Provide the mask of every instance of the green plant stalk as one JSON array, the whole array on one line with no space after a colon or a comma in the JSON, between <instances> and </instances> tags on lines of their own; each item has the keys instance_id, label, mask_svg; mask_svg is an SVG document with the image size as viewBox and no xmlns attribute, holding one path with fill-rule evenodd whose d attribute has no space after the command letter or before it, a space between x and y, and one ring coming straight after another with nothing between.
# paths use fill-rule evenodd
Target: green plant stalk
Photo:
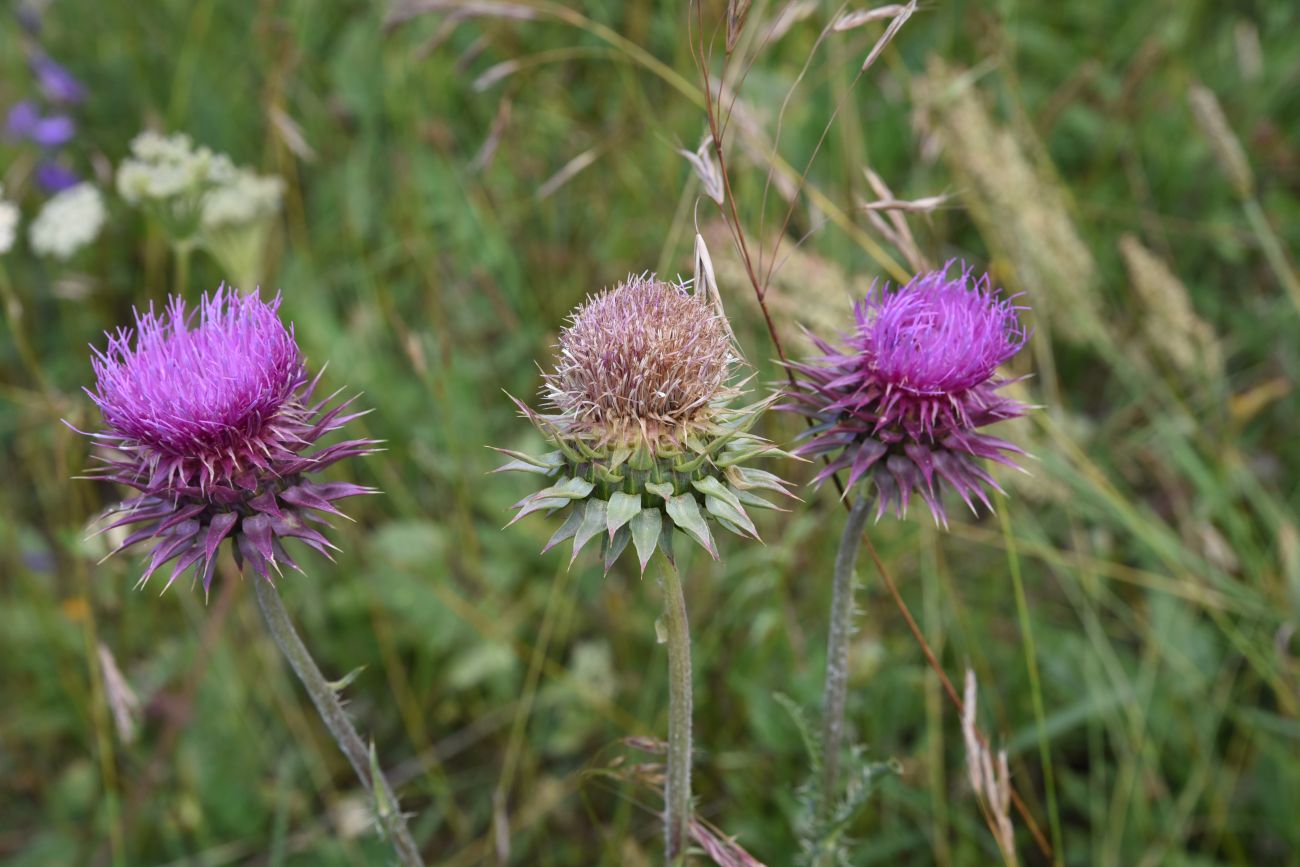
<instances>
[{"instance_id":1,"label":"green plant stalk","mask_svg":"<svg viewBox=\"0 0 1300 867\"><path fill-rule=\"evenodd\" d=\"M849 651L853 633L855 567L861 538L870 509L871 499L865 492L856 498L847 518L834 566L833 589L827 645L827 658L823 697L823 723L822 738L823 766L819 810L821 820L826 821L832 817L838 796L840 761L844 737L846 699L849 663Z\"/></svg>"},{"instance_id":2,"label":"green plant stalk","mask_svg":"<svg viewBox=\"0 0 1300 867\"><path fill-rule=\"evenodd\" d=\"M685 599L680 576L673 564L665 558L661 569L664 598L664 617L669 666L669 712L667 768L665 791L665 852L667 865L681 864L689 844L689 824L692 811L691 784L692 741L692 683L690 638Z\"/></svg>"},{"instance_id":3,"label":"green plant stalk","mask_svg":"<svg viewBox=\"0 0 1300 867\"><path fill-rule=\"evenodd\" d=\"M1065 863L1064 845L1055 785L1054 772L1046 728L1046 719L1038 667L1036 646L1023 582L1015 537L1012 531L1005 497L997 495L998 513L1003 533L1012 580L1026 666L1030 682L1032 699L1038 738L1039 756L1044 779L1052 841L1053 863L1060 866Z\"/></svg>"},{"instance_id":4,"label":"green plant stalk","mask_svg":"<svg viewBox=\"0 0 1300 867\"><path fill-rule=\"evenodd\" d=\"M374 798L376 812L403 867L423 867L423 860L400 811L397 800L384 776L372 763L371 755L344 711L333 686L326 680L294 628L276 588L270 581L255 577L252 581L263 619L277 646L288 661L311 698L317 712L353 768L363 786Z\"/></svg>"},{"instance_id":5,"label":"green plant stalk","mask_svg":"<svg viewBox=\"0 0 1300 867\"><path fill-rule=\"evenodd\" d=\"M194 247L194 242L189 240L176 243L174 248L175 264L174 286L173 291L178 294L182 294L187 291L189 280L191 258Z\"/></svg>"}]
</instances>

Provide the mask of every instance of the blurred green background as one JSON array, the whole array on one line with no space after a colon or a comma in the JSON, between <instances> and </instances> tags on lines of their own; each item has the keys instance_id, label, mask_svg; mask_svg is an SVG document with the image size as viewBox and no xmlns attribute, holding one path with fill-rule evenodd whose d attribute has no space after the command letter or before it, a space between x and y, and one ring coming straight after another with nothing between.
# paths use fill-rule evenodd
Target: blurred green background
<instances>
[{"instance_id":1,"label":"blurred green background","mask_svg":"<svg viewBox=\"0 0 1300 867\"><path fill-rule=\"evenodd\" d=\"M351 505L338 565L304 556L309 575L279 582L288 606L330 677L366 666L346 692L359 729L373 737L431 864L656 864L660 840L652 755L623 740L666 732L665 652L654 642L659 588L622 563L606 578L592 559L537 554L552 529L539 517L500 531L529 480L486 475L498 462L485 445L536 447L502 390L531 398L565 313L586 294L643 269L690 276L696 223L709 243L727 307L763 389L781 376L728 234L679 147L694 151L703 133L701 39L715 86L726 61L726 7L640 1L423 3L392 11L367 3L52 2L40 43L89 86L70 160L105 188L111 215L100 242L68 263L35 259L23 243L0 261L16 289L0 343L0 858L12 865L380 864L389 852L368 827L366 800L259 624L248 586L226 569L207 600L185 582L133 591L140 563L86 537L86 525L118 492L72 478L88 461L87 442L59 422L93 428L88 345L175 287L164 238L111 192L110 172L140 128L181 131L289 183L263 283L279 289L309 360L376 410L361 426L387 441L386 453L335 470L386 491ZM791 352L803 349L794 322L834 328L854 292L910 262L966 258L1034 307L1035 339L1014 367L1040 412L1010 433L1038 456L993 516L957 512L946 534L921 513L877 524L870 536L951 680L977 672L981 727L1009 751L1014 783L1062 864L1118 865L1300 864L1300 530L1296 430L1300 324L1292 259L1300 239L1300 7L1288 0L926 3L864 76L856 73L886 22L823 34L839 6L755 1L728 71L728 164L747 241L770 258L787 209L791 212L768 297ZM799 792L810 768L785 697L817 713L831 562L842 515L829 488L760 523L766 546L726 542L720 564L692 552L684 566L695 642L698 811L764 864L796 863ZM1000 857L967 782L959 718L869 559L863 557L849 715L870 760L896 763L853 825L853 864L988 865ZM0 107L33 93L25 39L9 7L0 20ZM915 249L869 216L867 166L902 200L951 197L905 216ZM41 203L26 145L0 141L4 189L29 219ZM134 733L114 723L109 658L139 700ZM1222 101L1227 126L1217 132L1192 110L1199 84ZM200 255L184 290L192 297L228 276ZM1016 814L1020 863L1050 863ZM765 422L766 436L789 443L800 426L784 416ZM44 382L14 348L12 325L29 336ZM1232 174L1228 133L1239 139L1253 175Z\"/></svg>"}]
</instances>

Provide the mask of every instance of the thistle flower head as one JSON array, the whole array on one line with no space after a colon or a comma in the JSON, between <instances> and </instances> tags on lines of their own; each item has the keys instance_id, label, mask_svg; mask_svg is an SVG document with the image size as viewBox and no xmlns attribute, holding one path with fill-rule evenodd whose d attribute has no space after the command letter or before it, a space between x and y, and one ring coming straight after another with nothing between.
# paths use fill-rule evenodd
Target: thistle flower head
<instances>
[{"instance_id":1,"label":"thistle flower head","mask_svg":"<svg viewBox=\"0 0 1300 867\"><path fill-rule=\"evenodd\" d=\"M607 571L630 541L635 543L642 570L658 546L670 557L673 528L681 530L717 557L709 520L739 535L758 537L744 506L776 508L753 492L761 488L787 495L786 484L772 474L741 465L759 454L782 454L748 430L770 400L740 408L729 406L743 391L731 382L741 362L725 317L704 296L683 286L642 274L590 298L575 311L560 337L555 369L543 375L542 397L553 413L540 415L519 401L515 402L556 450L539 457L506 451L514 460L500 469L534 472L553 483L517 503L515 520L538 510L569 513L546 549L572 537L574 557L593 538L601 536Z\"/></svg>"},{"instance_id":2,"label":"thistle flower head","mask_svg":"<svg viewBox=\"0 0 1300 867\"><path fill-rule=\"evenodd\" d=\"M218 547L227 538L234 540L236 557L266 579L281 563L298 568L282 547L283 539L296 538L327 555L332 545L312 524L326 523L320 513L341 514L332 501L372 490L352 484L311 482L307 476L343 458L373 451L373 440L348 440L308 453L320 439L363 413L344 414L351 400L329 407L333 396L311 403L317 379L310 378L293 334L278 317L279 297L264 303L257 293L245 297L223 287L189 310L181 297L171 298L162 314L136 312L136 328L110 334L106 350L94 350L95 389L86 391L102 413L104 430L91 436L114 454L100 468L100 477L137 489L141 494L120 504L111 527L139 524L120 547L151 539L155 546L141 585L161 566L176 560L167 584L196 563L206 591L210 585Z\"/></svg>"},{"instance_id":3,"label":"thistle flower head","mask_svg":"<svg viewBox=\"0 0 1300 867\"><path fill-rule=\"evenodd\" d=\"M605 443L628 445L643 442L654 450L661 439L679 443L685 433L706 421L720 401L737 393L726 385L739 362L726 321L700 297L680 287L643 274L591 298L578 308L561 334L555 371L544 375L543 395L567 434Z\"/></svg>"},{"instance_id":4,"label":"thistle flower head","mask_svg":"<svg viewBox=\"0 0 1300 867\"><path fill-rule=\"evenodd\" d=\"M981 458L1015 467L1009 455L1022 452L1006 441L978 432L985 425L1022 415L1028 408L997 393L1009 382L996 376L997 367L1017 353L1027 338L1013 300L992 289L987 275L975 278L969 268L952 278L951 266L918 276L902 288L874 288L854 307L855 327L838 348L813 335L821 356L791 366L797 378L786 407L817 422L794 452L803 456L834 456L816 478L818 484L841 470L848 470L848 488L867 477L875 486L878 518L889 508L902 517L914 492L926 502L937 522L947 523L940 493L946 483L971 507L972 495L988 505L985 485L1001 490L980 463Z\"/></svg>"}]
</instances>

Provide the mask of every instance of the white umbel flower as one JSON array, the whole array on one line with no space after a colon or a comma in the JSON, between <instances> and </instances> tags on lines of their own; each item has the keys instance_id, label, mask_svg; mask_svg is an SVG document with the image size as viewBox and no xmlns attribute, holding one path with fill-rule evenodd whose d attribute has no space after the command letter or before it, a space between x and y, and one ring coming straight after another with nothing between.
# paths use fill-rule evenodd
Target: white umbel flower
<instances>
[{"instance_id":1,"label":"white umbel flower","mask_svg":"<svg viewBox=\"0 0 1300 867\"><path fill-rule=\"evenodd\" d=\"M242 167L236 169L231 179L207 193L203 201L201 222L204 229L211 230L249 224L273 215L279 211L285 185L281 178L273 176L263 176Z\"/></svg>"},{"instance_id":2,"label":"white umbel flower","mask_svg":"<svg viewBox=\"0 0 1300 867\"><path fill-rule=\"evenodd\" d=\"M34 251L39 254L65 260L96 239L106 218L106 211L100 191L92 184L84 182L58 193L46 202L29 229L29 240Z\"/></svg>"},{"instance_id":3,"label":"white umbel flower","mask_svg":"<svg viewBox=\"0 0 1300 867\"><path fill-rule=\"evenodd\" d=\"M179 198L197 197L213 187L230 181L235 173L234 166L228 157L203 146L195 147L189 137L182 133L165 136L149 130L138 135L131 143L131 156L124 160L117 172L117 189L129 204L158 203Z\"/></svg>"},{"instance_id":4,"label":"white umbel flower","mask_svg":"<svg viewBox=\"0 0 1300 867\"><path fill-rule=\"evenodd\" d=\"M7 253L14 245L19 218L19 212L17 207L14 203L7 201L3 198L3 187L0 185L0 255Z\"/></svg>"}]
</instances>

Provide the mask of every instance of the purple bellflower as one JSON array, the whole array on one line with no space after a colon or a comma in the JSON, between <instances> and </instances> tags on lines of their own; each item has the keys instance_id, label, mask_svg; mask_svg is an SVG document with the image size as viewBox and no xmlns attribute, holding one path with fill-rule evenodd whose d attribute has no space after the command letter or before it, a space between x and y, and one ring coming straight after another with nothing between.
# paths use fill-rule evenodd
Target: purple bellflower
<instances>
[{"instance_id":1,"label":"purple bellflower","mask_svg":"<svg viewBox=\"0 0 1300 867\"><path fill-rule=\"evenodd\" d=\"M57 162L50 160L42 160L36 167L34 175L37 182L47 192L56 193L77 185L82 180L76 173Z\"/></svg>"},{"instance_id":2,"label":"purple bellflower","mask_svg":"<svg viewBox=\"0 0 1300 867\"><path fill-rule=\"evenodd\" d=\"M1028 337L1016 314L1023 309L991 288L988 276L974 277L969 267L953 278L946 269L919 275L902 288L874 287L854 308L855 326L838 349L816 335L809 335L822 355L791 365L797 382L784 407L816 422L793 453L806 457L830 456L814 482L820 484L837 472L848 471L846 491L865 478L874 483L877 519L889 509L902 518L914 492L927 504L937 524L948 523L941 496L945 483L973 510L972 496L990 507L985 486L1002 490L981 464L982 459L1018 468L1011 456L1025 453L1010 442L980 432L984 426L1023 415L1030 408L998 392L1012 381L995 376L997 367L1017 353Z\"/></svg>"},{"instance_id":3,"label":"purple bellflower","mask_svg":"<svg viewBox=\"0 0 1300 867\"><path fill-rule=\"evenodd\" d=\"M85 86L63 66L45 54L38 54L31 60L31 68L36 77L39 87L46 98L55 103L76 104L84 100L86 93Z\"/></svg>"},{"instance_id":4,"label":"purple bellflower","mask_svg":"<svg viewBox=\"0 0 1300 867\"><path fill-rule=\"evenodd\" d=\"M57 148L69 142L75 136L76 128L74 121L68 116L56 114L43 116L37 106L30 101L21 101L13 106L9 111L6 122L6 132L11 138L29 140L43 148L50 149Z\"/></svg>"},{"instance_id":5,"label":"purple bellflower","mask_svg":"<svg viewBox=\"0 0 1300 867\"><path fill-rule=\"evenodd\" d=\"M101 411L105 429L89 436L110 452L94 476L133 488L140 493L115 507L109 528L138 524L116 551L148 540L154 546L139 586L164 565L174 560L167 586L193 565L208 592L221 542L231 538L237 563L269 581L282 563L301 572L282 545L294 537L328 557L333 546L315 525L329 526L323 513L343 516L333 501L376 491L356 484L311 481L308 476L342 459L375 451L376 440L351 439L308 452L319 440L365 412L346 412L354 397L330 407L338 393L316 401L312 397L320 376L310 378L290 325L287 329L278 316L279 297L264 303L256 292L246 297L223 286L190 311L180 297L171 298L162 314L136 311L136 327L110 334L106 351L94 350L95 391L86 391Z\"/></svg>"}]
</instances>

